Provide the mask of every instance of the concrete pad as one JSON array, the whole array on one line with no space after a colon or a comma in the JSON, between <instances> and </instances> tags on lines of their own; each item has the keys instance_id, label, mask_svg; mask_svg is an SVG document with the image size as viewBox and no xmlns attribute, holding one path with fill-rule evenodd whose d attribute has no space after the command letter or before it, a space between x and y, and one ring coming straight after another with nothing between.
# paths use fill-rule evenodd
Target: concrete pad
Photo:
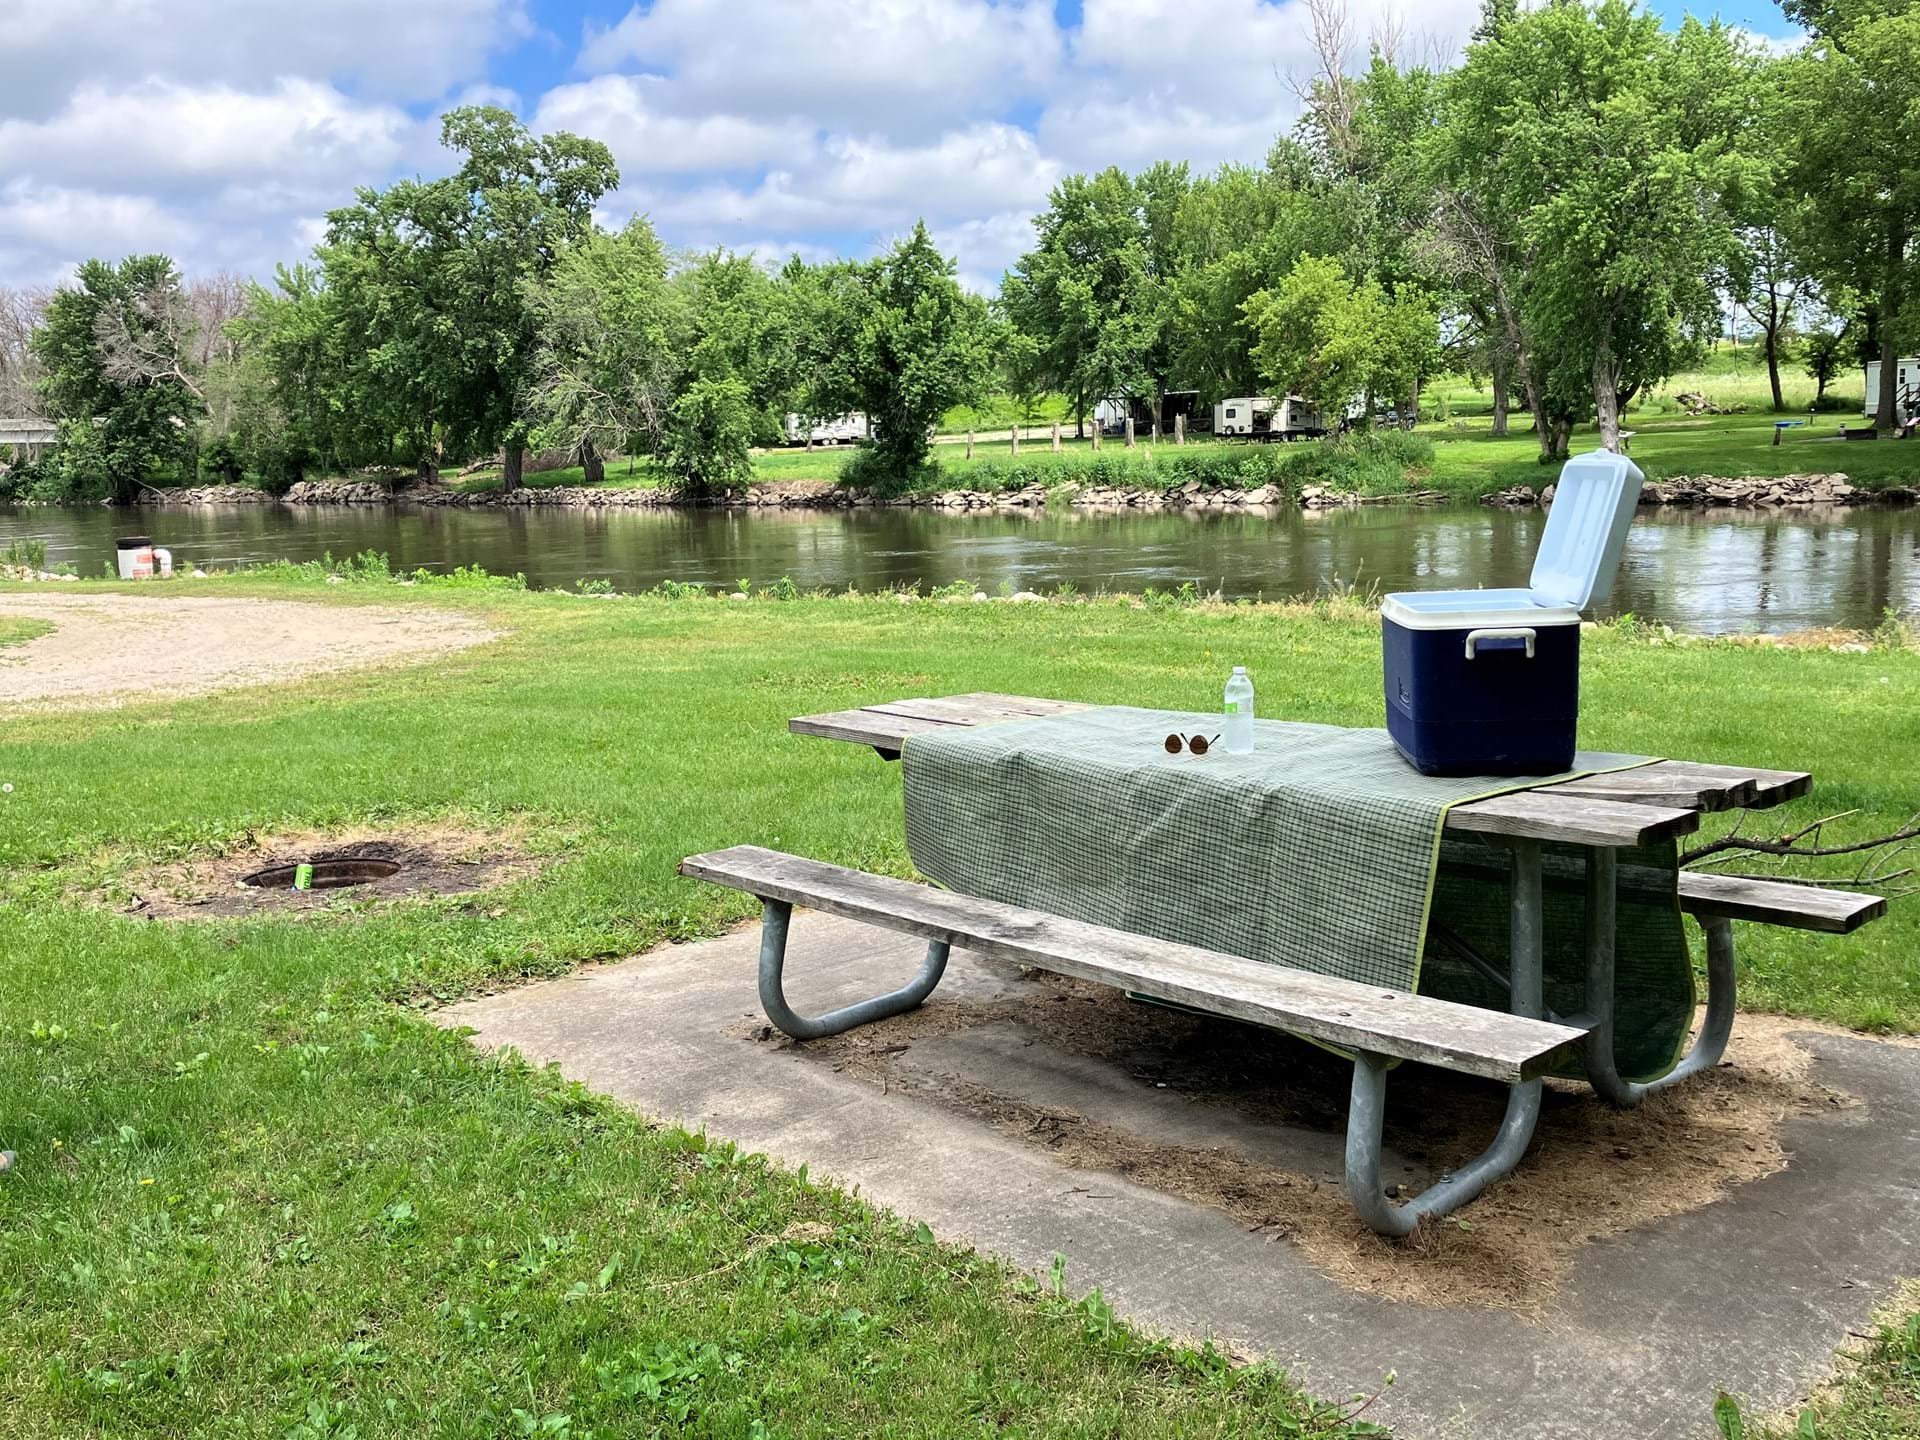
<instances>
[{"instance_id":1,"label":"concrete pad","mask_svg":"<svg viewBox=\"0 0 1920 1440\"><path fill-rule=\"evenodd\" d=\"M766 1043L755 993L757 927L714 942L682 946L440 1011L441 1024L474 1028L479 1046L509 1046L651 1116L710 1133L855 1188L872 1201L1040 1273L1062 1254L1076 1292L1098 1286L1121 1313L1153 1329L1271 1356L1318 1393L1374 1391L1389 1370L1399 1378L1372 1411L1404 1436L1528 1440L1708 1436L1714 1391L1724 1387L1767 1409L1789 1405L1826 1377L1835 1351L1905 1277L1920 1274L1920 1050L1823 1033L1794 1037L1815 1056L1815 1078L1861 1102L1784 1121L1790 1166L1697 1209L1585 1246L1544 1315L1393 1302L1341 1287L1292 1245L1211 1206L1101 1170L1080 1169L948 1102L964 1086L1086 1118L1148 1141L1225 1148L1332 1185L1339 1180L1341 1114L1291 1125L1190 1099L1152 1078L1153 1063L1072 1054L990 1015L993 1003L1033 992L1018 972L956 951L942 987L917 1016L930 1022L975 1006L979 1023L929 1027L886 1059L909 1084L879 1084L812 1047ZM805 1014L894 987L916 969L921 949L903 937L815 914L796 914L789 951L790 999ZM1416 1188L1428 1178L1421 1153L1389 1157ZM1344 1065L1323 1061L1337 1094Z\"/></svg>"}]
</instances>

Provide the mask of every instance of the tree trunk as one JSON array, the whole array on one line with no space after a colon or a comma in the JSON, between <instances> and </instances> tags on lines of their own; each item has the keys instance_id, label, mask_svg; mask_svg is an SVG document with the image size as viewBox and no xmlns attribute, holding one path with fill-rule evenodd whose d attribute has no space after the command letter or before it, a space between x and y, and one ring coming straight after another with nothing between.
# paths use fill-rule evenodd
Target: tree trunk
<instances>
[{"instance_id":1,"label":"tree trunk","mask_svg":"<svg viewBox=\"0 0 1920 1440\"><path fill-rule=\"evenodd\" d=\"M1895 334L1895 319L1900 316L1905 297L1902 276L1907 237L1904 231L1890 227L1888 241L1882 299L1879 310L1882 320L1879 349L1881 366L1880 385L1875 417L1875 427L1885 428L1897 425L1898 366L1899 352Z\"/></svg>"},{"instance_id":2,"label":"tree trunk","mask_svg":"<svg viewBox=\"0 0 1920 1440\"><path fill-rule=\"evenodd\" d=\"M1508 415L1510 402L1509 387L1509 364L1503 357L1495 360L1492 378L1492 436L1504 439L1508 434Z\"/></svg>"},{"instance_id":3,"label":"tree trunk","mask_svg":"<svg viewBox=\"0 0 1920 1440\"><path fill-rule=\"evenodd\" d=\"M604 460L590 439L582 442L580 449L580 457L584 473L585 484L598 485L604 482L605 476Z\"/></svg>"},{"instance_id":4,"label":"tree trunk","mask_svg":"<svg viewBox=\"0 0 1920 1440\"><path fill-rule=\"evenodd\" d=\"M1764 345L1770 385L1773 413L1780 413L1785 410L1779 364L1779 335L1781 320L1777 292L1770 283L1768 294L1767 320Z\"/></svg>"},{"instance_id":5,"label":"tree trunk","mask_svg":"<svg viewBox=\"0 0 1920 1440\"><path fill-rule=\"evenodd\" d=\"M1606 450L1617 453L1620 449L1619 399L1610 346L1610 328L1604 327L1595 344L1592 366L1592 381L1601 445Z\"/></svg>"},{"instance_id":6,"label":"tree trunk","mask_svg":"<svg viewBox=\"0 0 1920 1440\"><path fill-rule=\"evenodd\" d=\"M512 493L521 488L524 457L524 448L517 443L510 442L504 447L502 472L500 489L502 493Z\"/></svg>"},{"instance_id":7,"label":"tree trunk","mask_svg":"<svg viewBox=\"0 0 1920 1440\"><path fill-rule=\"evenodd\" d=\"M438 472L432 456L428 454L420 457L417 468L417 483L428 485L434 483L438 477Z\"/></svg>"}]
</instances>

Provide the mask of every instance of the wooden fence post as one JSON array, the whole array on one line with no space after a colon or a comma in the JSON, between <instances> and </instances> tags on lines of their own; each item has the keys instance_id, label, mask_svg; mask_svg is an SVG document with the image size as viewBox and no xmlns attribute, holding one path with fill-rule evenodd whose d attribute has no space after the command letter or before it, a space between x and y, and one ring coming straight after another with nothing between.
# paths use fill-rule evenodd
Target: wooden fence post
<instances>
[{"instance_id":1,"label":"wooden fence post","mask_svg":"<svg viewBox=\"0 0 1920 1440\"><path fill-rule=\"evenodd\" d=\"M1176 446L1183 446L1186 442L1186 427L1184 414L1177 414L1174 421L1174 442Z\"/></svg>"},{"instance_id":2,"label":"wooden fence post","mask_svg":"<svg viewBox=\"0 0 1920 1440\"><path fill-rule=\"evenodd\" d=\"M1097 418L1089 431L1092 451L1096 453L1100 450L1102 434L1102 424Z\"/></svg>"},{"instance_id":3,"label":"wooden fence post","mask_svg":"<svg viewBox=\"0 0 1920 1440\"><path fill-rule=\"evenodd\" d=\"M1052 425L1051 446L1052 453L1059 454L1062 448L1061 435L1061 427L1057 421Z\"/></svg>"},{"instance_id":4,"label":"wooden fence post","mask_svg":"<svg viewBox=\"0 0 1920 1440\"><path fill-rule=\"evenodd\" d=\"M966 459L970 461L974 458L974 433L972 429L969 429L966 434Z\"/></svg>"},{"instance_id":5,"label":"wooden fence post","mask_svg":"<svg viewBox=\"0 0 1920 1440\"><path fill-rule=\"evenodd\" d=\"M1016 457L1019 453L1020 435L1020 429L1018 425L1014 425L1010 430L1011 449L1010 454Z\"/></svg>"},{"instance_id":6,"label":"wooden fence post","mask_svg":"<svg viewBox=\"0 0 1920 1440\"><path fill-rule=\"evenodd\" d=\"M1133 418L1130 414L1125 421L1125 442L1126 448L1135 448L1135 426Z\"/></svg>"}]
</instances>

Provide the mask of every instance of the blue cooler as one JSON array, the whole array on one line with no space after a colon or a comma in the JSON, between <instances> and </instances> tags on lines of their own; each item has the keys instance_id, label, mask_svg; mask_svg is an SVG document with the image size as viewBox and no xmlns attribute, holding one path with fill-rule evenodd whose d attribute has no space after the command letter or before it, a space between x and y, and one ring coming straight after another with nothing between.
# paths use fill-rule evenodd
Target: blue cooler
<instances>
[{"instance_id":1,"label":"blue cooler","mask_svg":"<svg viewBox=\"0 0 1920 1440\"><path fill-rule=\"evenodd\" d=\"M1641 472L1626 456L1600 451L1571 458L1561 472L1527 589L1412 592L1388 595L1382 605L1384 673L1388 731L1402 754L1422 773L1437 775L1549 774L1569 768L1576 749L1581 611L1607 598L1644 481Z\"/></svg>"}]
</instances>

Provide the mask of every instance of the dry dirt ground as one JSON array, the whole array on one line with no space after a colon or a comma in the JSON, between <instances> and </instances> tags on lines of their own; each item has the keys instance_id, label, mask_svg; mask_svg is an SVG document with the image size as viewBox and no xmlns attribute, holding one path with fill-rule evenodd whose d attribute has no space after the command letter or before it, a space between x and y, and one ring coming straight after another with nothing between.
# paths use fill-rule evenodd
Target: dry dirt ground
<instances>
[{"instance_id":1,"label":"dry dirt ground","mask_svg":"<svg viewBox=\"0 0 1920 1440\"><path fill-rule=\"evenodd\" d=\"M54 632L0 652L0 706L28 702L88 708L281 682L313 674L422 658L467 648L495 638L495 633L471 618L445 610L325 605L308 602L198 596L110 594L86 595L0 592L0 615L43 619L57 626Z\"/></svg>"}]
</instances>

